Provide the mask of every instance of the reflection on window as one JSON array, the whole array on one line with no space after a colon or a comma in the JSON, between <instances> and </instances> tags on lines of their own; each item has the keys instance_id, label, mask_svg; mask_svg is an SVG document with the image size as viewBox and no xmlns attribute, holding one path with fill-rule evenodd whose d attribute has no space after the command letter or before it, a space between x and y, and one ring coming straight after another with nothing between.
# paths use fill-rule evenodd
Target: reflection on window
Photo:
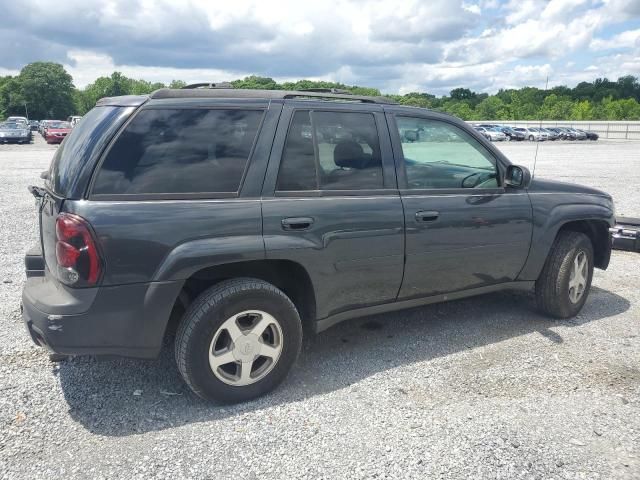
<instances>
[{"instance_id":1,"label":"reflection on window","mask_svg":"<svg viewBox=\"0 0 640 480\"><path fill-rule=\"evenodd\" d=\"M483 188L498 188L498 175L493 159L481 144L461 129L444 122L410 117L396 117L402 147L407 178L409 188L420 189Z\"/></svg>"},{"instance_id":2,"label":"reflection on window","mask_svg":"<svg viewBox=\"0 0 640 480\"><path fill-rule=\"evenodd\" d=\"M249 110L184 109L148 109L140 112L126 128L109 152L96 179L93 194L203 193L218 192L237 192L257 133L263 111Z\"/></svg>"}]
</instances>

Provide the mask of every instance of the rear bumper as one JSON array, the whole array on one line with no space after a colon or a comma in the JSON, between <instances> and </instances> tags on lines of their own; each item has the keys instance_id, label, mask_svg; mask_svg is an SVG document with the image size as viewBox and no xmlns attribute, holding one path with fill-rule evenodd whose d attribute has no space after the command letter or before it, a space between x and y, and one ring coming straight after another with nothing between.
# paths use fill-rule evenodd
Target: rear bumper
<instances>
[{"instance_id":1,"label":"rear bumper","mask_svg":"<svg viewBox=\"0 0 640 480\"><path fill-rule=\"evenodd\" d=\"M143 358L155 358L160 351L166 326L176 299L182 286L181 282L156 282L105 287L75 289L67 287L57 281L46 270L40 275L33 275L28 276L22 295L22 317L28 332L34 342L56 353L71 355L112 355ZM33 267L35 260L28 255L25 262Z\"/></svg>"},{"instance_id":2,"label":"rear bumper","mask_svg":"<svg viewBox=\"0 0 640 480\"><path fill-rule=\"evenodd\" d=\"M630 251L640 253L640 219L624 217L618 217L616 223L616 224L610 231L612 238L612 248L616 250Z\"/></svg>"}]
</instances>

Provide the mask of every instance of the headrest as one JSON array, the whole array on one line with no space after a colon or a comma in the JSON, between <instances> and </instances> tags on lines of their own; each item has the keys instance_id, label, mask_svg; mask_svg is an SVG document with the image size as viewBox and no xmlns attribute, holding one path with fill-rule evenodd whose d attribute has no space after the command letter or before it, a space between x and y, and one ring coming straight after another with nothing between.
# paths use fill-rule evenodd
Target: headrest
<instances>
[{"instance_id":1,"label":"headrest","mask_svg":"<svg viewBox=\"0 0 640 480\"><path fill-rule=\"evenodd\" d=\"M362 146L358 143L352 140L343 140L338 142L334 150L334 162L338 167L345 168L359 169L363 168L366 158Z\"/></svg>"}]
</instances>

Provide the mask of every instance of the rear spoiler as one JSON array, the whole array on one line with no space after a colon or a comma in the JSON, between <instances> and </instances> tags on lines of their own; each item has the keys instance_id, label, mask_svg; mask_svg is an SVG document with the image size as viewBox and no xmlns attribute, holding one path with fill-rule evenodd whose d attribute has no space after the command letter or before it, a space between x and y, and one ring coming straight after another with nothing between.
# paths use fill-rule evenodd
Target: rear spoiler
<instances>
[{"instance_id":1,"label":"rear spoiler","mask_svg":"<svg viewBox=\"0 0 640 480\"><path fill-rule=\"evenodd\" d=\"M624 217L617 217L615 227L609 229L612 237L612 249L635 252L640 253L640 218Z\"/></svg>"}]
</instances>

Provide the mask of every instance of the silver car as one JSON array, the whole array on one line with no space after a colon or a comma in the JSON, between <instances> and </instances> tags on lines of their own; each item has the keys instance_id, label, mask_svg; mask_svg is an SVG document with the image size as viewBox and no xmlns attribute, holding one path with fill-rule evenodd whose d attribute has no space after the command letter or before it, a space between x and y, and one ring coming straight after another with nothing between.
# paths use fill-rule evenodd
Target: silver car
<instances>
[{"instance_id":1,"label":"silver car","mask_svg":"<svg viewBox=\"0 0 640 480\"><path fill-rule=\"evenodd\" d=\"M513 129L525 135L525 139L532 141L544 141L548 139L548 135L544 135L536 129L532 127L517 127Z\"/></svg>"},{"instance_id":2,"label":"silver car","mask_svg":"<svg viewBox=\"0 0 640 480\"><path fill-rule=\"evenodd\" d=\"M30 143L31 139L31 132L29 126L22 123L8 122L0 124L0 143Z\"/></svg>"},{"instance_id":3,"label":"silver car","mask_svg":"<svg viewBox=\"0 0 640 480\"><path fill-rule=\"evenodd\" d=\"M473 128L483 134L489 141L506 141L508 137L501 131L497 128L475 127Z\"/></svg>"}]
</instances>

